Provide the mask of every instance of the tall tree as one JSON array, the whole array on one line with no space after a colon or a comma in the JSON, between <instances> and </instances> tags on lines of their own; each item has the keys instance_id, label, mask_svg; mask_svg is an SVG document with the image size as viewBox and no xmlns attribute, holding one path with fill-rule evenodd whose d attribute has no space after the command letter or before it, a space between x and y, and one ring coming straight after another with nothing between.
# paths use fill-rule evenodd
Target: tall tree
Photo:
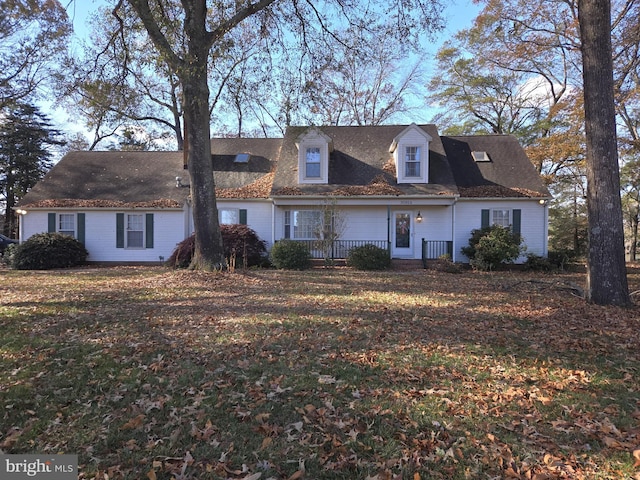
<instances>
[{"instance_id":1,"label":"tall tree","mask_svg":"<svg viewBox=\"0 0 640 480\"><path fill-rule=\"evenodd\" d=\"M0 123L0 198L3 202L5 207L5 220L2 229L4 234L13 236L17 231L17 225L15 213L13 209L21 197L43 177L50 167L52 154L48 147L62 144L60 137L60 132L53 128L47 116L41 113L37 107L27 104L19 103L12 105L7 105L1 110L4 121Z\"/></svg>"},{"instance_id":2,"label":"tall tree","mask_svg":"<svg viewBox=\"0 0 640 480\"><path fill-rule=\"evenodd\" d=\"M613 65L611 39L611 8L609 0L579 0L578 11L580 27L584 88L587 176L587 202L589 225L587 292L588 300L597 304L627 306L630 302L626 272L618 158L616 135L616 117L614 97Z\"/></svg>"},{"instance_id":3,"label":"tall tree","mask_svg":"<svg viewBox=\"0 0 640 480\"><path fill-rule=\"evenodd\" d=\"M46 82L57 65L61 56L66 49L66 43L71 30L66 11L57 0L0 0L0 109L11 103L23 100L34 94L42 82Z\"/></svg>"},{"instance_id":4,"label":"tall tree","mask_svg":"<svg viewBox=\"0 0 640 480\"><path fill-rule=\"evenodd\" d=\"M143 24L155 47L180 80L184 101L187 149L195 232L195 251L192 264L194 268L211 270L222 267L225 263L217 212L209 130L210 119L209 110L208 60L211 48L223 46L228 34L249 17L259 20L257 34L266 36L268 32L282 30L284 35L300 34L303 48L312 31L330 35L329 26L341 14L345 22L357 23L366 29L383 21L396 33L398 41L411 41L415 35L435 26L434 21L439 19L438 0L405 0L391 3L380 1L326 2L319 6L309 0L258 0L254 1L220 0L212 1L209 9L206 0L181 1L180 6L168 0L119 0L114 9L116 17L122 11L125 1L131 6ZM177 43L166 33L172 29L179 30L182 35ZM290 32L283 32L287 25L291 26Z\"/></svg>"}]
</instances>

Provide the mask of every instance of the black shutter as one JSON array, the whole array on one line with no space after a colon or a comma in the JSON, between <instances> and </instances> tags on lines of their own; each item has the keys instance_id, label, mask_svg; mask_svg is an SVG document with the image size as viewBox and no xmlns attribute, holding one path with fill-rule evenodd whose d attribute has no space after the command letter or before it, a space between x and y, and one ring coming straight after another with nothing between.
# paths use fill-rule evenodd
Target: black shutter
<instances>
[{"instance_id":1,"label":"black shutter","mask_svg":"<svg viewBox=\"0 0 640 480\"><path fill-rule=\"evenodd\" d=\"M124 213L116 213L116 248L124 248Z\"/></svg>"}]
</instances>

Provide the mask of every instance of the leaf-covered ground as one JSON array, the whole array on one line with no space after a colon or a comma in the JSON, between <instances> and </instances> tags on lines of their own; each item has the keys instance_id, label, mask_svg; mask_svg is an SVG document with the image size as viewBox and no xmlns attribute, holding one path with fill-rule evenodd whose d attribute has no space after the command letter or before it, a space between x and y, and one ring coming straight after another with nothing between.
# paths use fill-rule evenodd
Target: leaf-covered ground
<instances>
[{"instance_id":1,"label":"leaf-covered ground","mask_svg":"<svg viewBox=\"0 0 640 480\"><path fill-rule=\"evenodd\" d=\"M159 267L120 267L51 272L0 272L0 449L6 453L78 453L81 479L467 479L639 479L640 471L640 310L588 305L571 293L585 278L576 274L532 274L516 272L450 274L432 271L369 273L340 269L294 272L259 270L229 274L175 272ZM631 290L640 290L640 271L630 269Z\"/></svg>"}]
</instances>

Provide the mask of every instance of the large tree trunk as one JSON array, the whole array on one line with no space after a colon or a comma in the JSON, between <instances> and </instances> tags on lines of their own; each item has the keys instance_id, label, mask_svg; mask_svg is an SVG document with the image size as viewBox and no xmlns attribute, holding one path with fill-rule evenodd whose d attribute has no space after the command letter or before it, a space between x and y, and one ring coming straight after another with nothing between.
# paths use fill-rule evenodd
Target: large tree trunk
<instances>
[{"instance_id":1,"label":"large tree trunk","mask_svg":"<svg viewBox=\"0 0 640 480\"><path fill-rule=\"evenodd\" d=\"M207 79L207 62L209 50L206 29L206 2L199 0L185 14L185 27L189 40L189 60L180 73L184 95L184 120L187 127L186 132L187 156L195 232L195 251L191 268L209 271L226 267L222 238L220 229L216 202L210 139L209 90Z\"/></svg>"},{"instance_id":2,"label":"large tree trunk","mask_svg":"<svg viewBox=\"0 0 640 480\"><path fill-rule=\"evenodd\" d=\"M587 299L595 304L630 306L624 251L624 239L616 133L611 40L610 0L578 0L579 18L582 47L585 111L587 174L587 201L589 228L587 287Z\"/></svg>"}]
</instances>

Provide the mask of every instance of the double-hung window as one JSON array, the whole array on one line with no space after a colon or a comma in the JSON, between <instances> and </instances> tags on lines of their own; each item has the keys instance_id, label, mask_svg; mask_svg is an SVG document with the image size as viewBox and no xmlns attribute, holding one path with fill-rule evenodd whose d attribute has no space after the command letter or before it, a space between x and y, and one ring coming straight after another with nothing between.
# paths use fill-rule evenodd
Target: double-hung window
<instances>
[{"instance_id":1,"label":"double-hung window","mask_svg":"<svg viewBox=\"0 0 640 480\"><path fill-rule=\"evenodd\" d=\"M127 248L144 248L144 214L127 214L126 229L126 243Z\"/></svg>"},{"instance_id":2,"label":"double-hung window","mask_svg":"<svg viewBox=\"0 0 640 480\"><path fill-rule=\"evenodd\" d=\"M492 215L492 225L499 225L505 227L509 227L512 223L510 217L510 210L504 209L495 209L491 211Z\"/></svg>"},{"instance_id":3,"label":"double-hung window","mask_svg":"<svg viewBox=\"0 0 640 480\"><path fill-rule=\"evenodd\" d=\"M405 177L421 177L421 169L420 146L407 146L405 150Z\"/></svg>"},{"instance_id":4,"label":"double-hung window","mask_svg":"<svg viewBox=\"0 0 640 480\"><path fill-rule=\"evenodd\" d=\"M318 147L309 147L306 149L305 164L305 178L321 178L321 149Z\"/></svg>"},{"instance_id":5,"label":"double-hung window","mask_svg":"<svg viewBox=\"0 0 640 480\"><path fill-rule=\"evenodd\" d=\"M285 220L284 224L285 230L285 238L301 240L316 239L323 228L323 215L321 211L317 210L293 210L289 211L285 211Z\"/></svg>"},{"instance_id":6,"label":"double-hung window","mask_svg":"<svg viewBox=\"0 0 640 480\"><path fill-rule=\"evenodd\" d=\"M75 227L76 214L69 214L65 213L63 214L59 214L58 219L57 232L68 236L75 237L76 235L76 225Z\"/></svg>"}]
</instances>

